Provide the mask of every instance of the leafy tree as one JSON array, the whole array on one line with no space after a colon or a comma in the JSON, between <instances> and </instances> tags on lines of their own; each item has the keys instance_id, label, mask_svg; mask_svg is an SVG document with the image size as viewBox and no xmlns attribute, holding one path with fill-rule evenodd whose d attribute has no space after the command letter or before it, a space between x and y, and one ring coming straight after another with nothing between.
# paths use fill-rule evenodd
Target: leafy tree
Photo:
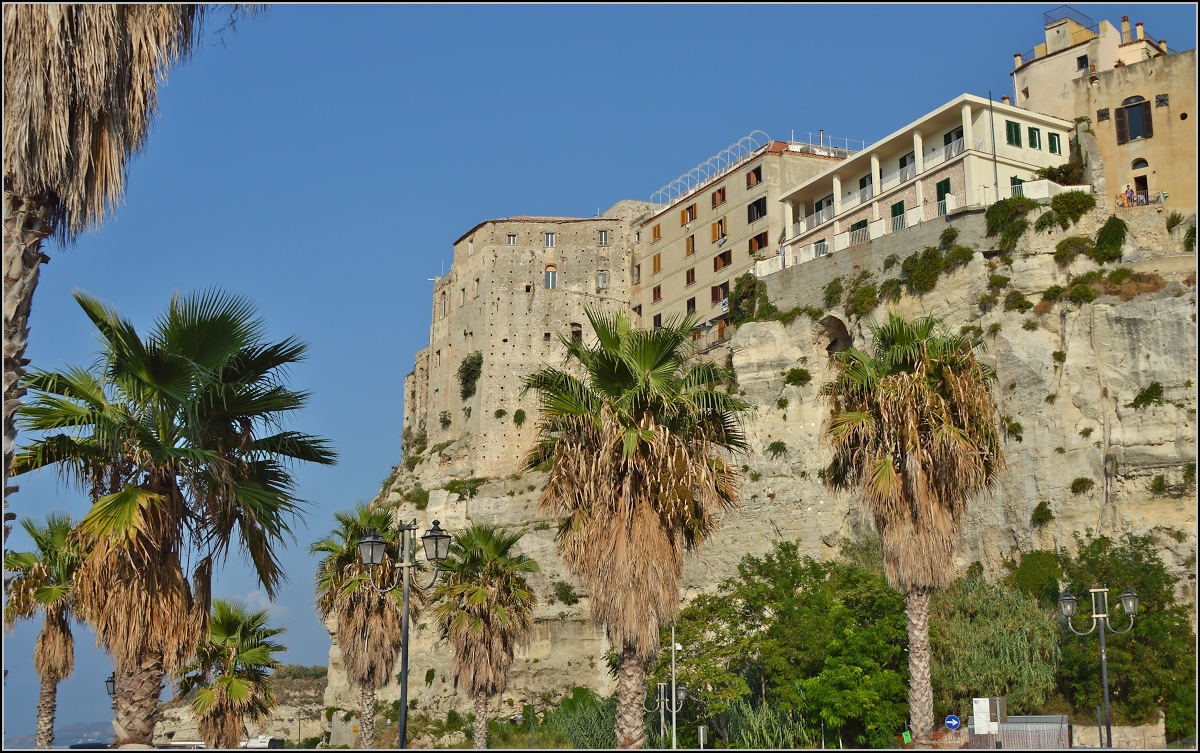
<instances>
[{"instance_id":1,"label":"leafy tree","mask_svg":"<svg viewBox=\"0 0 1200 753\"><path fill-rule=\"evenodd\" d=\"M14 474L53 466L62 478L87 490L94 504L76 528L89 550L75 575L76 593L81 610L117 666L116 743L151 741L165 674L174 674L190 656L207 628L213 573L236 543L254 568L256 579L272 599L285 576L275 551L291 534L290 521L301 510L288 462L333 463L336 456L324 439L278 428L306 403L307 393L289 390L282 375L305 355L306 345L291 337L276 343L265 341L265 326L246 300L217 291L175 298L145 339L111 307L80 291L74 297L97 328L102 350L95 367L32 372L25 383L35 397L18 412L23 427L43 434L14 457Z\"/></svg>"},{"instance_id":2,"label":"leafy tree","mask_svg":"<svg viewBox=\"0 0 1200 753\"><path fill-rule=\"evenodd\" d=\"M532 612L537 600L527 581L527 576L538 571L537 561L512 551L524 534L476 523L453 535L448 559L442 565L448 576L432 593L437 602L434 612L443 638L449 640L454 648L453 672L456 687L462 687L475 701L474 748L487 748L487 698L503 689L508 670L512 663L516 643L525 636L532 624Z\"/></svg>"},{"instance_id":3,"label":"leafy tree","mask_svg":"<svg viewBox=\"0 0 1200 753\"><path fill-rule=\"evenodd\" d=\"M1090 608L1087 589L1108 583L1111 621L1115 628L1124 629L1129 621L1118 605L1119 595L1128 586L1140 596L1139 611L1130 634L1110 636L1107 642L1108 666L1113 723L1142 724L1154 721L1163 713L1168 734L1175 736L1196 735L1196 639L1187 607L1176 600L1178 577L1168 572L1149 536L1130 536L1120 543L1103 536L1094 537L1089 530L1085 538L1076 533L1077 555L1062 557L1067 582L1081 604L1074 624L1081 630L1089 626ZM1102 690L1097 638L1093 635L1082 637L1063 630L1061 688L1076 710L1086 711L1102 703Z\"/></svg>"},{"instance_id":4,"label":"leafy tree","mask_svg":"<svg viewBox=\"0 0 1200 753\"><path fill-rule=\"evenodd\" d=\"M559 554L590 595L593 618L606 629L619 658L616 734L618 747L638 747L644 739L642 699L645 666L660 650L660 628L677 616L684 554L717 530L717 510L733 506L739 496L738 468L727 460L727 452L747 450L740 418L751 408L743 399L717 389L724 374L718 365L691 362L693 318L673 319L661 328L635 331L625 313L609 314L591 307L586 312L597 338L593 346L559 335L569 362L578 366L581 376L546 367L525 379L525 389L535 389L540 399L539 441L526 460L528 469L550 461L549 477L539 500L540 509L563 520L558 539Z\"/></svg>"},{"instance_id":5,"label":"leafy tree","mask_svg":"<svg viewBox=\"0 0 1200 753\"><path fill-rule=\"evenodd\" d=\"M928 626L929 599L933 591L948 586L954 576L953 560L969 500L996 483L1004 464L997 426L998 412L991 388L995 372L978 361L975 350L982 348L982 340L946 331L930 316L909 322L893 312L886 323L870 325L875 348L871 354L852 348L835 355L838 375L822 389L832 413L824 436L832 446L833 458L823 477L832 489L859 492L879 534L888 582L907 593L911 727L917 741L927 741L933 732L933 699L930 678Z\"/></svg>"},{"instance_id":6,"label":"leafy tree","mask_svg":"<svg viewBox=\"0 0 1200 753\"><path fill-rule=\"evenodd\" d=\"M43 524L24 517L20 523L33 542L36 552L5 552L3 569L13 576L6 582L5 627L11 631L18 619L32 619L40 612L43 616L43 626L35 644L34 665L41 681L35 741L36 748L49 748L53 746L58 684L74 671L73 642L70 623L75 617L72 589L74 575L85 553L78 540L72 536L72 520L68 514L50 513Z\"/></svg>"},{"instance_id":7,"label":"leafy tree","mask_svg":"<svg viewBox=\"0 0 1200 753\"><path fill-rule=\"evenodd\" d=\"M269 672L282 666L273 655L287 649L272 639L287 629L267 627L267 610L249 611L245 603L218 599L213 602L208 635L198 644L195 659L183 667L178 690L179 698L196 691L192 706L198 717L200 733L207 746L215 748L236 748L247 735L246 717L261 725L276 703Z\"/></svg>"}]
</instances>

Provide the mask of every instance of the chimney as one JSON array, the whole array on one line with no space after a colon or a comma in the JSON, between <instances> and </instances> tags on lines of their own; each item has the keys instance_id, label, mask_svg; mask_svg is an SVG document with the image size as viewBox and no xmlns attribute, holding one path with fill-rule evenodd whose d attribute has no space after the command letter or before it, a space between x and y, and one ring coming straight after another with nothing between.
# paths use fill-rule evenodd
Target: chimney
<instances>
[{"instance_id":1,"label":"chimney","mask_svg":"<svg viewBox=\"0 0 1200 753\"><path fill-rule=\"evenodd\" d=\"M819 129L819 145L823 147L824 143L823 129Z\"/></svg>"},{"instance_id":2,"label":"chimney","mask_svg":"<svg viewBox=\"0 0 1200 753\"><path fill-rule=\"evenodd\" d=\"M1131 42L1129 18L1128 16L1121 16L1121 39L1122 43Z\"/></svg>"},{"instance_id":3,"label":"chimney","mask_svg":"<svg viewBox=\"0 0 1200 753\"><path fill-rule=\"evenodd\" d=\"M1168 52L1167 43L1165 39L1161 39L1159 42L1159 46L1162 53L1165 54Z\"/></svg>"},{"instance_id":4,"label":"chimney","mask_svg":"<svg viewBox=\"0 0 1200 753\"><path fill-rule=\"evenodd\" d=\"M1022 53L1014 53L1014 69L1021 67L1023 63Z\"/></svg>"},{"instance_id":5,"label":"chimney","mask_svg":"<svg viewBox=\"0 0 1200 753\"><path fill-rule=\"evenodd\" d=\"M1011 100L1009 96L1005 95L1003 96L1002 97L1002 103L1005 105L1011 105Z\"/></svg>"},{"instance_id":6,"label":"chimney","mask_svg":"<svg viewBox=\"0 0 1200 753\"><path fill-rule=\"evenodd\" d=\"M1136 40L1144 40L1144 26L1143 22L1136 22L1135 26L1136 28Z\"/></svg>"}]
</instances>

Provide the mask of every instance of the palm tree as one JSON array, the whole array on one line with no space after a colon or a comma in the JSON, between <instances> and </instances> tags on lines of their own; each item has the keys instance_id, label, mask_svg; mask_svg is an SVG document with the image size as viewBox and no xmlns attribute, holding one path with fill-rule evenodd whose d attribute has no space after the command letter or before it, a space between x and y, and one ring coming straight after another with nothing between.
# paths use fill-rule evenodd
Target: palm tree
<instances>
[{"instance_id":1,"label":"palm tree","mask_svg":"<svg viewBox=\"0 0 1200 753\"><path fill-rule=\"evenodd\" d=\"M84 553L71 535L72 519L66 514L50 513L43 525L24 517L20 523L34 543L35 552L6 552L4 559L4 570L15 575L6 585L5 626L11 631L18 619L31 619L40 611L45 618L35 646L34 661L41 683L35 744L39 748L49 748L53 746L57 684L71 675L74 667L73 640L70 623L74 616L72 586L74 575Z\"/></svg>"},{"instance_id":2,"label":"palm tree","mask_svg":"<svg viewBox=\"0 0 1200 753\"><path fill-rule=\"evenodd\" d=\"M273 657L276 652L287 651L285 647L271 639L287 630L267 627L267 610L250 612L245 603L218 599L213 602L208 634L197 647L195 660L184 666L178 693L180 699L194 690L197 694L192 705L199 719L200 733L207 746L214 748L237 748L248 735L244 718L248 716L257 724L261 724L275 704L269 672L283 666Z\"/></svg>"},{"instance_id":3,"label":"palm tree","mask_svg":"<svg viewBox=\"0 0 1200 753\"><path fill-rule=\"evenodd\" d=\"M976 349L982 350L982 339L945 332L938 321L928 316L909 322L892 312L885 324L872 324L873 353L850 349L835 355L838 372L834 380L821 388L832 412L824 436L832 444L833 457L825 473L825 483L833 489L859 492L879 534L888 582L907 594L909 644L911 729L918 740L928 744L934 727L928 632L929 601L932 590L946 587L954 577L953 562L968 501L997 484L1004 462L997 426L997 410L991 387L996 373L978 361Z\"/></svg>"},{"instance_id":4,"label":"palm tree","mask_svg":"<svg viewBox=\"0 0 1200 753\"><path fill-rule=\"evenodd\" d=\"M454 646L453 672L456 685L470 693L475 703L474 748L487 748L487 701L489 696L503 689L508 670L513 661L515 644L529 631L536 599L528 584L526 574L538 572L537 562L525 555L514 554L512 550L525 534L482 524L473 524L466 529L454 534L448 558L441 566L449 575L434 591L433 596L438 602L434 610L442 636Z\"/></svg>"},{"instance_id":5,"label":"palm tree","mask_svg":"<svg viewBox=\"0 0 1200 753\"><path fill-rule=\"evenodd\" d=\"M116 742L150 743L165 673L176 674L206 631L213 573L236 542L270 599L285 578L274 549L291 535L290 521L300 510L288 464L299 460L330 465L336 457L323 439L279 428L308 398L285 387L284 370L304 357L306 346L292 337L276 343L264 341L265 326L246 301L216 291L175 299L145 340L112 308L81 292L74 296L98 328L103 350L97 367L32 372L26 381L35 398L18 413L24 428L44 433L14 457L15 474L53 465L63 478L89 491L94 504L76 528L90 549L75 578L81 614L96 630L98 643L113 657L117 673Z\"/></svg>"},{"instance_id":6,"label":"palm tree","mask_svg":"<svg viewBox=\"0 0 1200 753\"><path fill-rule=\"evenodd\" d=\"M211 5L6 4L3 10L4 44L4 110L5 114L3 240L5 278L4 337L4 478L7 482L16 439L14 411L21 396L30 307L41 264L50 259L42 249L42 241L51 235L68 244L83 231L98 227L123 197L128 158L141 150L157 108L156 87L172 65L190 56L199 43L204 19ZM230 24L240 15L255 8L233 9Z\"/></svg>"},{"instance_id":7,"label":"palm tree","mask_svg":"<svg viewBox=\"0 0 1200 753\"><path fill-rule=\"evenodd\" d=\"M678 615L683 556L718 528L717 510L735 506L739 495L739 474L728 453L747 449L740 418L751 408L744 400L716 389L725 372L710 363L691 363L693 319L675 320L653 330L633 330L626 313L610 314L593 308L586 311L597 340L594 346L560 336L567 360L582 376L547 366L525 379L525 389L536 390L540 398L539 442L527 459L528 468L550 462L549 478L538 502L542 510L562 520L558 536L559 554L590 595L593 619L606 627L609 641L620 657L616 730L618 747L639 747L644 741L642 702L646 664L659 652L660 628Z\"/></svg>"},{"instance_id":8,"label":"palm tree","mask_svg":"<svg viewBox=\"0 0 1200 753\"><path fill-rule=\"evenodd\" d=\"M374 527L387 544L381 570L389 572L400 557L398 548L399 534L390 513L359 502L352 511L335 512L337 527L325 538L312 545L309 552L323 556L316 573L317 612L326 623L336 623L336 640L348 679L360 686L360 746L374 747L375 692L389 684L401 651L402 606L399 589L381 595L372 585L367 570L360 562L358 541ZM418 596L414 595L409 611L414 612Z\"/></svg>"}]
</instances>

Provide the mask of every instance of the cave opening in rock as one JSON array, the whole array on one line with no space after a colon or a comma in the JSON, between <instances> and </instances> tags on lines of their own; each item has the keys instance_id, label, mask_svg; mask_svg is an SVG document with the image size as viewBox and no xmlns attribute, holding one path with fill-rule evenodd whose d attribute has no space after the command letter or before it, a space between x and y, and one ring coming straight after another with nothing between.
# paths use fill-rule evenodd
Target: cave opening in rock
<instances>
[{"instance_id":1,"label":"cave opening in rock","mask_svg":"<svg viewBox=\"0 0 1200 753\"><path fill-rule=\"evenodd\" d=\"M853 338L849 333L845 323L840 318L831 315L823 318L818 322L821 328L820 338L825 341L825 349L829 355L844 351L850 348L853 343Z\"/></svg>"}]
</instances>

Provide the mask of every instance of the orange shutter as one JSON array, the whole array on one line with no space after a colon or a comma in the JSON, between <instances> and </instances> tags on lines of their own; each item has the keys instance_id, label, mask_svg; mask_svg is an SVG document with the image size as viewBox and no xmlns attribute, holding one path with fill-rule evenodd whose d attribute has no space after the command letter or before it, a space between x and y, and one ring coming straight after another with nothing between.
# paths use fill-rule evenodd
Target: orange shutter
<instances>
[{"instance_id":1,"label":"orange shutter","mask_svg":"<svg viewBox=\"0 0 1200 753\"><path fill-rule=\"evenodd\" d=\"M719 223L714 222L711 226L712 241L715 242L719 239Z\"/></svg>"}]
</instances>

